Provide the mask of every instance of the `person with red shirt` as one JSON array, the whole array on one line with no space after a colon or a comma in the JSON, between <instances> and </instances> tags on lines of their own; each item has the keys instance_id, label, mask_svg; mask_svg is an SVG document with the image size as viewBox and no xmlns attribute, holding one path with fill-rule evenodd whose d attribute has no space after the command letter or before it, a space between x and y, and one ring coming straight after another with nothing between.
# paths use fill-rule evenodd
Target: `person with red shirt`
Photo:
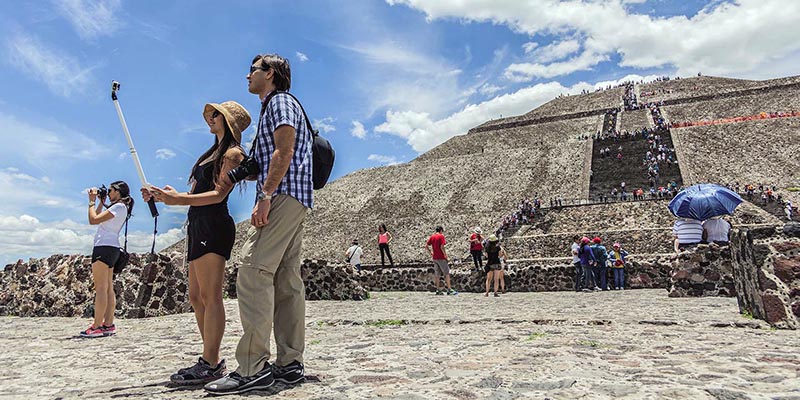
<instances>
[{"instance_id":1,"label":"person with red shirt","mask_svg":"<svg viewBox=\"0 0 800 400\"><path fill-rule=\"evenodd\" d=\"M433 260L435 279L436 295L440 295L445 293L449 295L455 295L458 293L451 288L451 284L448 258L444 247L446 244L446 240L443 234L443 226L436 226L434 234L430 236L426 243L426 248L431 255ZM444 277L447 289L444 293L440 290L440 276Z\"/></svg>"},{"instance_id":2,"label":"person with red shirt","mask_svg":"<svg viewBox=\"0 0 800 400\"><path fill-rule=\"evenodd\" d=\"M483 269L483 258L482 260L483 242L482 231L480 227L475 227L473 233L468 240L470 243L470 252L472 256L476 270L479 272Z\"/></svg>"}]
</instances>

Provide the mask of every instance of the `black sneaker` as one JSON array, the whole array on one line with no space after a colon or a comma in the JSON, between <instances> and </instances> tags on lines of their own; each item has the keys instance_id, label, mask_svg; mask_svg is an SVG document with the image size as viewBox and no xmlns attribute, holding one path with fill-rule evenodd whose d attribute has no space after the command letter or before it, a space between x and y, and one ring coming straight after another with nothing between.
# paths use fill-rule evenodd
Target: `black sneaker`
<instances>
[{"instance_id":1,"label":"black sneaker","mask_svg":"<svg viewBox=\"0 0 800 400\"><path fill-rule=\"evenodd\" d=\"M204 384L222 378L227 371L225 360L221 360L216 366L212 366L205 360L201 357L199 357L198 362L191 367L178 370L178 372L170 376L170 381L175 384L182 385L193 385Z\"/></svg>"},{"instance_id":2,"label":"black sneaker","mask_svg":"<svg viewBox=\"0 0 800 400\"><path fill-rule=\"evenodd\" d=\"M289 384L293 384L301 382L305 380L304 371L304 365L297 361L295 361L284 367L275 366L273 370L275 380L278 381Z\"/></svg>"},{"instance_id":3,"label":"black sneaker","mask_svg":"<svg viewBox=\"0 0 800 400\"><path fill-rule=\"evenodd\" d=\"M263 369L254 375L246 377L234 372L225 377L214 381L205 385L204 388L207 392L213 395L221 395L245 393L254 390L262 390L268 388L273 385L275 381L271 366L268 362Z\"/></svg>"}]
</instances>

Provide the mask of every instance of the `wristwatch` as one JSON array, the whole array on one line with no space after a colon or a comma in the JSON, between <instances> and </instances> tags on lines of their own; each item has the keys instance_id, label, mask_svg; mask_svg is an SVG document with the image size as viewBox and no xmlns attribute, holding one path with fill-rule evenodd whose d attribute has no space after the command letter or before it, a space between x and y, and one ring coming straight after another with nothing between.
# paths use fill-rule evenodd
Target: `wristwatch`
<instances>
[{"instance_id":1,"label":"wristwatch","mask_svg":"<svg viewBox=\"0 0 800 400\"><path fill-rule=\"evenodd\" d=\"M91 202L89 202L89 207L91 207L95 206L96 203L93 201Z\"/></svg>"},{"instance_id":2,"label":"wristwatch","mask_svg":"<svg viewBox=\"0 0 800 400\"><path fill-rule=\"evenodd\" d=\"M258 201L262 201L266 199L267 199L267 195L263 191L259 191L257 194L257 199Z\"/></svg>"}]
</instances>

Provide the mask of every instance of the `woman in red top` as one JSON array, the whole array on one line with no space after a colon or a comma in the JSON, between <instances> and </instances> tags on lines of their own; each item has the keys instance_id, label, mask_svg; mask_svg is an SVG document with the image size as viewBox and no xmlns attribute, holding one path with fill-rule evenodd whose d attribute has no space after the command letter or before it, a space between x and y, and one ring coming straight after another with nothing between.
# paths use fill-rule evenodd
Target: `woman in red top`
<instances>
[{"instance_id":1,"label":"woman in red top","mask_svg":"<svg viewBox=\"0 0 800 400\"><path fill-rule=\"evenodd\" d=\"M380 224L378 228L378 238L379 248L381 255L381 265L384 266L385 264L384 252L389 261L392 268L394 266L391 254L390 253L388 244L392 241L392 237L391 233L387 231L385 224Z\"/></svg>"},{"instance_id":2,"label":"woman in red top","mask_svg":"<svg viewBox=\"0 0 800 400\"><path fill-rule=\"evenodd\" d=\"M472 234L468 240L470 243L470 252L473 258L474 263L476 270L480 272L483 267L482 259L483 243L482 232L480 227L475 227Z\"/></svg>"}]
</instances>

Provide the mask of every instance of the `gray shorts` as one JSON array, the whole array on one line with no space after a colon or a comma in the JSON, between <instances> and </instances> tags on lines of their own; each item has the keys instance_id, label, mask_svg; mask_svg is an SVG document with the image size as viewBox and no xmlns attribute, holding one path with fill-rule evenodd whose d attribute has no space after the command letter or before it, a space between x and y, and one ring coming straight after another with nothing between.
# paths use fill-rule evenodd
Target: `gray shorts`
<instances>
[{"instance_id":1,"label":"gray shorts","mask_svg":"<svg viewBox=\"0 0 800 400\"><path fill-rule=\"evenodd\" d=\"M435 274L445 276L449 274L449 267L448 260L440 259L434 259L433 261Z\"/></svg>"},{"instance_id":2,"label":"gray shorts","mask_svg":"<svg viewBox=\"0 0 800 400\"><path fill-rule=\"evenodd\" d=\"M502 264L491 264L493 265L488 265L488 268L491 270L496 270L494 271L502 270L503 268Z\"/></svg>"}]
</instances>

